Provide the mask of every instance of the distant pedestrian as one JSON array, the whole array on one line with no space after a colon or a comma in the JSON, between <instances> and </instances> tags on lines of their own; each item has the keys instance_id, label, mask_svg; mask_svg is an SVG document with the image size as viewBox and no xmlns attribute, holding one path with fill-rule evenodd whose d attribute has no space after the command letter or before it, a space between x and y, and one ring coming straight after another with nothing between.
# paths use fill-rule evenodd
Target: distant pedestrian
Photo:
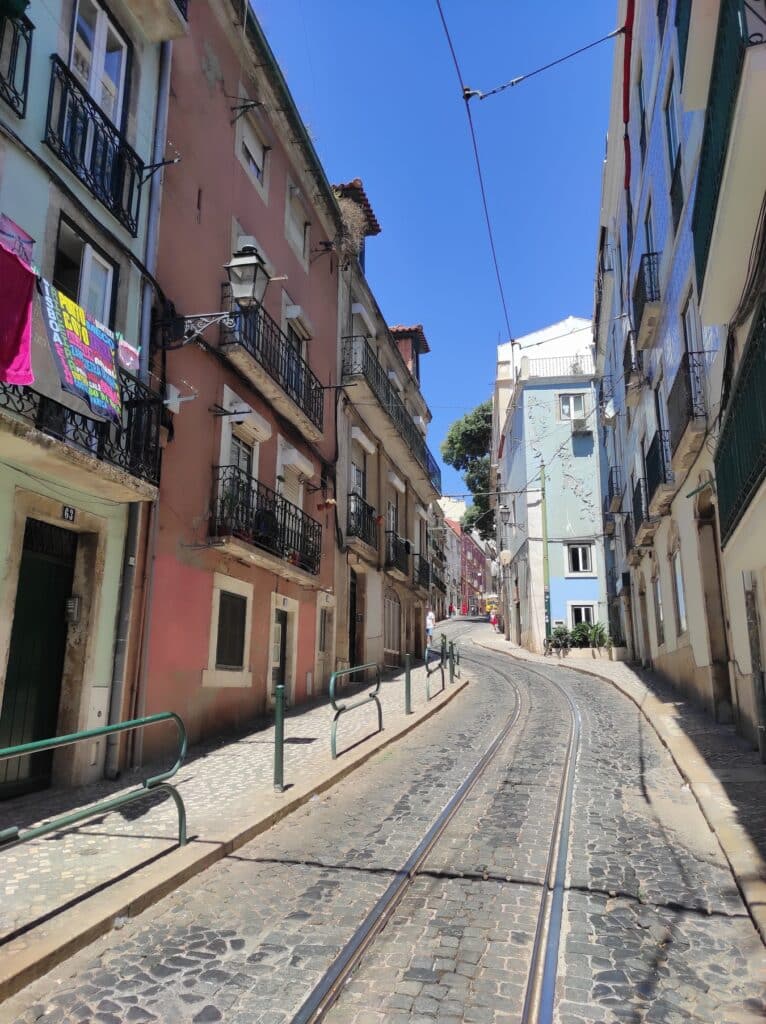
<instances>
[{"instance_id":1,"label":"distant pedestrian","mask_svg":"<svg viewBox=\"0 0 766 1024\"><path fill-rule=\"evenodd\" d=\"M498 619L496 613L493 609L490 613L490 617L489 619L491 627L492 625L493 632L497 632Z\"/></svg>"},{"instance_id":2,"label":"distant pedestrian","mask_svg":"<svg viewBox=\"0 0 766 1024\"><path fill-rule=\"evenodd\" d=\"M432 638L435 625L435 615L432 609L429 609L426 616L426 631L427 643L430 643Z\"/></svg>"},{"instance_id":3,"label":"distant pedestrian","mask_svg":"<svg viewBox=\"0 0 766 1024\"><path fill-rule=\"evenodd\" d=\"M454 603L450 602L448 610L449 617L451 618L455 616L455 610Z\"/></svg>"}]
</instances>

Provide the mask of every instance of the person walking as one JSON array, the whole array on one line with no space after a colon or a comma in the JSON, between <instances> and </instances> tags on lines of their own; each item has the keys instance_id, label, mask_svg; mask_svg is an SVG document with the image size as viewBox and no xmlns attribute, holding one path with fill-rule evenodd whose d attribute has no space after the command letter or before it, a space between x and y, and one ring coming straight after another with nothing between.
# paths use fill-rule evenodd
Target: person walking
<instances>
[{"instance_id":1,"label":"person walking","mask_svg":"<svg viewBox=\"0 0 766 1024\"><path fill-rule=\"evenodd\" d=\"M429 644L432 638L436 620L433 610L429 608L426 617L426 635L427 641Z\"/></svg>"}]
</instances>

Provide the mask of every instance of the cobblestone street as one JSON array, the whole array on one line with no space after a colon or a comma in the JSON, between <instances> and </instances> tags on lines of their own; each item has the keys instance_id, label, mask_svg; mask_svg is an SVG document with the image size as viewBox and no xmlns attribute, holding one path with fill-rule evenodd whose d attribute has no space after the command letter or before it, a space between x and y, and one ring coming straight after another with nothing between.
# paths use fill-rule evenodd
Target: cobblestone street
<instances>
[{"instance_id":1,"label":"cobblestone street","mask_svg":"<svg viewBox=\"0 0 766 1024\"><path fill-rule=\"evenodd\" d=\"M474 681L434 717L356 770L353 774L135 919L130 919L0 1007L0 1021L17 1022L227 1021L273 1024L290 1021L517 706L519 718L436 842L389 921L364 956L326 1019L341 1024L429 1021L508 1022L522 1019L551 837L565 760L570 717L565 694L548 679L554 679L573 697L583 722L577 760L556 986L555 1018L563 1024L595 1021L736 1023L765 1019L765 951L720 848L668 753L634 704L607 683L557 665L528 665L469 643L488 638L488 625L448 624L448 635L465 634L465 663Z\"/></svg>"}]
</instances>

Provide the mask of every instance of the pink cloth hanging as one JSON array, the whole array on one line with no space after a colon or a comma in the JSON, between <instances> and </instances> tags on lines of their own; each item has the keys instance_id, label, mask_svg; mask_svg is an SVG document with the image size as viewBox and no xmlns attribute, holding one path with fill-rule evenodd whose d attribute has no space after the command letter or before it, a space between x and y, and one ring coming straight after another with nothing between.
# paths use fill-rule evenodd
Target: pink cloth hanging
<instances>
[{"instance_id":1,"label":"pink cloth hanging","mask_svg":"<svg viewBox=\"0 0 766 1024\"><path fill-rule=\"evenodd\" d=\"M37 275L19 257L0 244L0 381L17 385L27 385L34 382L31 361L32 305Z\"/></svg>"}]
</instances>

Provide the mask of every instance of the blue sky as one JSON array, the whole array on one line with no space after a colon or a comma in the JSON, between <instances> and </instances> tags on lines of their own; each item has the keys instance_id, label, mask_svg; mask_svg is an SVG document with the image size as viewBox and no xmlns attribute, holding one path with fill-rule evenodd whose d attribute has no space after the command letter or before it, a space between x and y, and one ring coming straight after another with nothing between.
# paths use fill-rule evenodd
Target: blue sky
<instances>
[{"instance_id":1,"label":"blue sky","mask_svg":"<svg viewBox=\"0 0 766 1024\"><path fill-rule=\"evenodd\" d=\"M432 351L422 362L422 387L433 414L428 443L436 456L450 423L491 394L497 343L508 340L489 249L463 103L434 0L251 0L277 57L331 181L362 180L383 230L367 246L367 276L389 323L423 323ZM570 315L591 316L601 172L607 123L614 42L609 42L493 98L472 102L512 332L517 337ZM466 84L484 91L600 37L615 27L615 0L548 0L442 0ZM442 488L446 494L466 490L458 473L445 466Z\"/></svg>"}]
</instances>

